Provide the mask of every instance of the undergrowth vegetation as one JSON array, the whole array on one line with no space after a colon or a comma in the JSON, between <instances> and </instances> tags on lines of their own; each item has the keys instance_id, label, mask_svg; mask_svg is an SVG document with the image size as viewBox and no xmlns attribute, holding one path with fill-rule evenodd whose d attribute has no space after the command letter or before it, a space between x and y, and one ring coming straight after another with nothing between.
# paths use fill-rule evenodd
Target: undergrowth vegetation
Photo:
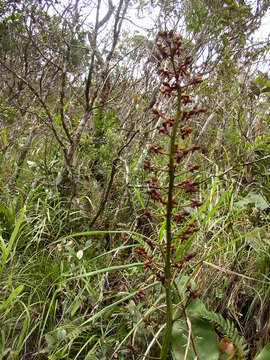
<instances>
[{"instance_id":1,"label":"undergrowth vegetation","mask_svg":"<svg viewBox=\"0 0 270 360\"><path fill-rule=\"evenodd\" d=\"M23 2L0 0L0 124L0 359L14 360L103 359L219 360L270 359L270 239L269 235L270 205L269 105L270 81L266 66L270 40L257 41L253 39L269 8L268 1L247 2L233 1L145 1L91 2L86 6L83 1L57 2L28 0ZM152 16L152 24L133 24L134 13L140 19Z\"/></svg>"}]
</instances>

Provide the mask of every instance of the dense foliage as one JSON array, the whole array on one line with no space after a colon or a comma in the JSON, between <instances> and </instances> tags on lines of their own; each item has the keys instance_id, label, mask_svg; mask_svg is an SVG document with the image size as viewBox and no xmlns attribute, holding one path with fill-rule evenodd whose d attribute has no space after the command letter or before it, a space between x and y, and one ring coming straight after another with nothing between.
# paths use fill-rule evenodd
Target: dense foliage
<instances>
[{"instance_id":1,"label":"dense foliage","mask_svg":"<svg viewBox=\"0 0 270 360\"><path fill-rule=\"evenodd\" d=\"M176 0L63 1L43 0L0 0L0 185L0 359L150 359L199 360L270 359L270 239L269 235L270 185L270 125L269 102L270 95L269 60L270 39L264 25L269 17L270 0Z\"/></svg>"}]
</instances>

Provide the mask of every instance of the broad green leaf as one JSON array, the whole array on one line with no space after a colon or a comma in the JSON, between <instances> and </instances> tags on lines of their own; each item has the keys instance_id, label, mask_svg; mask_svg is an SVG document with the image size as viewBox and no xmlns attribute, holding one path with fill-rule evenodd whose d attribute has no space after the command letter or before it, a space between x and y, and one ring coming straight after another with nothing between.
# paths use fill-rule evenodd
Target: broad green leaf
<instances>
[{"instance_id":1,"label":"broad green leaf","mask_svg":"<svg viewBox=\"0 0 270 360\"><path fill-rule=\"evenodd\" d=\"M264 88L260 91L263 93L269 93L270 91L270 86L268 86Z\"/></svg>"},{"instance_id":2,"label":"broad green leaf","mask_svg":"<svg viewBox=\"0 0 270 360\"><path fill-rule=\"evenodd\" d=\"M7 248L4 240L0 234L1 249L3 262L4 263L5 263L8 255L7 254Z\"/></svg>"},{"instance_id":3,"label":"broad green leaf","mask_svg":"<svg viewBox=\"0 0 270 360\"><path fill-rule=\"evenodd\" d=\"M50 334L46 334L45 337L46 340L49 346L51 346L55 344L57 340L56 341L55 337Z\"/></svg>"},{"instance_id":4,"label":"broad green leaf","mask_svg":"<svg viewBox=\"0 0 270 360\"><path fill-rule=\"evenodd\" d=\"M67 333L65 329L61 328L63 329L57 329L56 334L57 340L62 340L66 337Z\"/></svg>"},{"instance_id":5,"label":"broad green leaf","mask_svg":"<svg viewBox=\"0 0 270 360\"><path fill-rule=\"evenodd\" d=\"M257 354L254 360L269 360L270 358L270 343L268 344L261 350L259 354Z\"/></svg>"},{"instance_id":6,"label":"broad green leaf","mask_svg":"<svg viewBox=\"0 0 270 360\"><path fill-rule=\"evenodd\" d=\"M7 252L6 257L2 260L5 262L6 262L9 255L11 251L15 240L17 236L24 218L25 210L26 210L25 205L22 209L18 219L16 223L16 225L11 235L7 248Z\"/></svg>"},{"instance_id":7,"label":"broad green leaf","mask_svg":"<svg viewBox=\"0 0 270 360\"><path fill-rule=\"evenodd\" d=\"M82 304L81 300L77 299L72 305L70 314L71 316L72 318L81 306Z\"/></svg>"},{"instance_id":8,"label":"broad green leaf","mask_svg":"<svg viewBox=\"0 0 270 360\"><path fill-rule=\"evenodd\" d=\"M192 335L195 342L197 353L198 351L199 358L210 360L217 360L219 357L219 350L217 338L213 325L208 321L201 318L200 313L205 310L205 304L199 299L197 299L187 306L187 312L191 325ZM180 320L176 321L173 327L172 336L172 352L175 360L184 360L188 341L188 328L185 320L183 316L180 316ZM192 347L191 341L190 343L187 355L187 360L194 360L195 354ZM189 278L185 276L179 279L178 285L179 291L187 286L186 285L185 281ZM179 310L177 310L174 315L175 319L179 317ZM191 284L193 287L195 284Z\"/></svg>"},{"instance_id":9,"label":"broad green leaf","mask_svg":"<svg viewBox=\"0 0 270 360\"><path fill-rule=\"evenodd\" d=\"M215 360L219 360L219 350L217 338L216 334L212 325L207 321L203 320L198 317L194 316L190 316L190 318L192 333L198 355L200 359ZM185 358L186 348L189 342L188 352L186 359L189 360L195 360L195 355L194 351L192 347L192 343L188 341L188 331L186 323L184 319L182 319L174 323L172 334L172 352L174 360L184 360Z\"/></svg>"},{"instance_id":10,"label":"broad green leaf","mask_svg":"<svg viewBox=\"0 0 270 360\"><path fill-rule=\"evenodd\" d=\"M180 277L178 277L175 279L175 283L178 289L178 291L181 295L182 299L184 299L187 285L189 283L194 291L196 285L193 279L190 280L189 276L185 275L184 275ZM174 300L175 302L179 302L181 300L178 298L177 291L174 295ZM194 304L189 305L190 306Z\"/></svg>"},{"instance_id":11,"label":"broad green leaf","mask_svg":"<svg viewBox=\"0 0 270 360\"><path fill-rule=\"evenodd\" d=\"M137 196L139 201L142 208L144 209L145 207L143 200L140 193L138 189L134 186L134 190Z\"/></svg>"},{"instance_id":12,"label":"broad green leaf","mask_svg":"<svg viewBox=\"0 0 270 360\"><path fill-rule=\"evenodd\" d=\"M245 198L237 202L236 204L240 209L244 208L248 205L252 204L257 208L260 210L264 210L270 207L268 203L265 199L261 194L249 193Z\"/></svg>"},{"instance_id":13,"label":"broad green leaf","mask_svg":"<svg viewBox=\"0 0 270 360\"><path fill-rule=\"evenodd\" d=\"M0 306L0 313L5 311L8 307L19 295L22 291L23 291L24 287L23 285L19 285L16 289L15 288L9 296L8 299L3 301Z\"/></svg>"},{"instance_id":14,"label":"broad green leaf","mask_svg":"<svg viewBox=\"0 0 270 360\"><path fill-rule=\"evenodd\" d=\"M24 320L24 321L20 334L18 342L16 347L16 351L14 355L14 360L18 358L20 352L22 347L25 340L27 330L29 326L30 320L30 316L28 311L26 308L26 316Z\"/></svg>"},{"instance_id":15,"label":"broad green leaf","mask_svg":"<svg viewBox=\"0 0 270 360\"><path fill-rule=\"evenodd\" d=\"M55 115L54 120L55 124L58 125L60 124L61 116L60 114L56 116Z\"/></svg>"}]
</instances>

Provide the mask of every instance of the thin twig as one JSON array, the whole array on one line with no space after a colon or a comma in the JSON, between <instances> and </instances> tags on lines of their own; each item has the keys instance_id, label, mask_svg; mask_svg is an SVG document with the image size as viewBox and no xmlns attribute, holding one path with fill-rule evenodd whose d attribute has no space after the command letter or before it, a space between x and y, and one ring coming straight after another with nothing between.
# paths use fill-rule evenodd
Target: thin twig
<instances>
[{"instance_id":1,"label":"thin twig","mask_svg":"<svg viewBox=\"0 0 270 360\"><path fill-rule=\"evenodd\" d=\"M113 182L116 172L117 168L117 164L120 159L120 156L123 151L131 142L138 133L140 131L136 131L125 144L121 146L121 147L118 151L116 158L113 160L112 165L111 172L109 180L107 187L104 192L102 198L99 208L96 214L92 220L90 224L90 228L93 227L93 226L99 217L103 212L108 199Z\"/></svg>"},{"instance_id":2,"label":"thin twig","mask_svg":"<svg viewBox=\"0 0 270 360\"><path fill-rule=\"evenodd\" d=\"M188 338L186 347L185 351L184 360L187 360L188 354L188 352L190 345L192 334L192 329L190 320L187 316L186 319L186 321L188 329Z\"/></svg>"},{"instance_id":3,"label":"thin twig","mask_svg":"<svg viewBox=\"0 0 270 360\"><path fill-rule=\"evenodd\" d=\"M180 300L182 309L188 329L191 330L191 324L189 319L188 316L186 309L185 304L183 304L182 299L181 301L182 297L181 295L178 287L175 280L174 279L173 283L176 291L178 295L179 299ZM196 359L199 360L199 358L198 351L197 351L195 342L191 331L189 335L190 340L192 345L193 350L196 356Z\"/></svg>"},{"instance_id":4,"label":"thin twig","mask_svg":"<svg viewBox=\"0 0 270 360\"><path fill-rule=\"evenodd\" d=\"M142 360L145 360L152 347L157 340L160 333L162 332L166 325L166 323L162 325L154 336L150 343L149 344L143 356Z\"/></svg>"}]
</instances>

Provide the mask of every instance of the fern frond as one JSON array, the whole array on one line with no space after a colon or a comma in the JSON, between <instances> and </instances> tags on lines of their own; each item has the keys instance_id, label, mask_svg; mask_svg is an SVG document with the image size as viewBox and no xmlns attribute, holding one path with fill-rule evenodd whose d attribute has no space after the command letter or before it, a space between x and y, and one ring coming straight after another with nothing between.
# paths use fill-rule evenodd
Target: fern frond
<instances>
[{"instance_id":1,"label":"fern frond","mask_svg":"<svg viewBox=\"0 0 270 360\"><path fill-rule=\"evenodd\" d=\"M235 346L237 351L237 355L239 359L245 359L246 356L248 352L248 347L245 340L242 336L240 336L233 322L228 319L224 319L223 316L214 312L205 309L200 312L200 316L203 318L220 327L224 335L226 335L232 342Z\"/></svg>"},{"instance_id":2,"label":"fern frond","mask_svg":"<svg viewBox=\"0 0 270 360\"><path fill-rule=\"evenodd\" d=\"M67 337L68 337L70 341L73 341L81 335L86 329L86 327L80 327L78 326L73 329L73 330L68 333Z\"/></svg>"}]
</instances>

